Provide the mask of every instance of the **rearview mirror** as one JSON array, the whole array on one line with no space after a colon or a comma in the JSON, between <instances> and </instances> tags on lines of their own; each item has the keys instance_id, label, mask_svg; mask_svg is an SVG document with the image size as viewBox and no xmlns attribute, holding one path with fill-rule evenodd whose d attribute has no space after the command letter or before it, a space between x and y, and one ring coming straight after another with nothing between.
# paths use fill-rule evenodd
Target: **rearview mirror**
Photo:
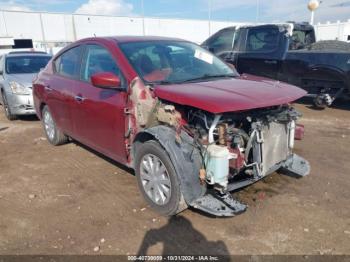
<instances>
[{"instance_id":1,"label":"rearview mirror","mask_svg":"<svg viewBox=\"0 0 350 262\"><path fill-rule=\"evenodd\" d=\"M110 72L99 72L101 73L97 73L91 76L91 83L96 87L102 88L117 89L121 89L121 82L119 77L114 74Z\"/></svg>"}]
</instances>

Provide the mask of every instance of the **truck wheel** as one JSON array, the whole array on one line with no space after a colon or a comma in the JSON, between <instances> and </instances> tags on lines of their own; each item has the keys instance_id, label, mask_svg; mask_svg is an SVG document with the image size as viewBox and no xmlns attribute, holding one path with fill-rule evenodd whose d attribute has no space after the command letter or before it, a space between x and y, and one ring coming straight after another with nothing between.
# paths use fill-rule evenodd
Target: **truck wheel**
<instances>
[{"instance_id":1,"label":"truck wheel","mask_svg":"<svg viewBox=\"0 0 350 262\"><path fill-rule=\"evenodd\" d=\"M327 94L321 94L319 95L318 95L313 99L313 103L316 108L320 109L324 109L332 104L331 99L331 97Z\"/></svg>"},{"instance_id":2,"label":"truck wheel","mask_svg":"<svg viewBox=\"0 0 350 262\"><path fill-rule=\"evenodd\" d=\"M18 118L17 115L13 115L11 112L11 110L9 106L7 101L6 96L4 93L4 92L1 93L2 97L3 105L5 115L8 120L12 121L17 119Z\"/></svg>"},{"instance_id":3,"label":"truck wheel","mask_svg":"<svg viewBox=\"0 0 350 262\"><path fill-rule=\"evenodd\" d=\"M136 152L135 163L135 170L139 188L142 193L144 198L155 211L163 215L169 216L177 214L187 207L184 201L181 193L179 180L174 167L166 151L155 141L147 141L138 147L138 152Z\"/></svg>"},{"instance_id":4,"label":"truck wheel","mask_svg":"<svg viewBox=\"0 0 350 262\"><path fill-rule=\"evenodd\" d=\"M42 121L46 137L51 144L57 146L68 142L68 137L61 132L57 127L49 110L48 106L44 106L43 110L42 111Z\"/></svg>"}]
</instances>

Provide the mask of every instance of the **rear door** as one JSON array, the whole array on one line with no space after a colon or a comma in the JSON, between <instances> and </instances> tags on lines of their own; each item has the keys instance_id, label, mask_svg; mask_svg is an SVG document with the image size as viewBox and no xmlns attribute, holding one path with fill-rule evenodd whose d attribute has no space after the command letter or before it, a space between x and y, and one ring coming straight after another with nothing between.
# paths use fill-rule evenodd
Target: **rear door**
<instances>
[{"instance_id":1,"label":"rear door","mask_svg":"<svg viewBox=\"0 0 350 262\"><path fill-rule=\"evenodd\" d=\"M275 25L264 25L262 26L248 27L244 29L241 35L245 41L244 48L237 54L236 61L236 67L240 73L247 73L277 79L281 68L282 62L287 51L288 43L288 38L283 27Z\"/></svg>"},{"instance_id":2,"label":"rear door","mask_svg":"<svg viewBox=\"0 0 350 262\"><path fill-rule=\"evenodd\" d=\"M44 87L46 96L46 101L53 116L55 122L62 131L74 137L73 126L71 119L70 109L74 102L73 90L79 77L80 67L80 63L82 52L82 46L77 46L71 48L63 53L54 60L53 65L54 74L48 77Z\"/></svg>"},{"instance_id":3,"label":"rear door","mask_svg":"<svg viewBox=\"0 0 350 262\"><path fill-rule=\"evenodd\" d=\"M124 142L125 130L125 119L124 108L126 107L127 95L125 91L127 87L126 81L117 63L116 59L106 47L96 43L89 43L85 45L80 74L80 80L75 87L74 92L75 101L71 109L74 126L75 134L77 134L77 139L85 144L110 157L121 162L126 162L126 147ZM95 87L91 83L91 75L101 72L110 72L120 77L122 84L125 88L124 91L112 89L104 89Z\"/></svg>"}]
</instances>

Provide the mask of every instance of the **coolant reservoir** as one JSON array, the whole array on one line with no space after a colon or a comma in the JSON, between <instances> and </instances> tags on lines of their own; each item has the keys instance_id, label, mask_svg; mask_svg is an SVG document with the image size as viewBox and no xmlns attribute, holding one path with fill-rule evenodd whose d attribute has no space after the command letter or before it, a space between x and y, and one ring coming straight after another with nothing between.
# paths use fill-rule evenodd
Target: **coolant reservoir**
<instances>
[{"instance_id":1,"label":"coolant reservoir","mask_svg":"<svg viewBox=\"0 0 350 262\"><path fill-rule=\"evenodd\" d=\"M207 147L207 151L205 155L206 172L207 176L207 182L210 184L219 184L225 188L228 184L229 164L230 152L226 146L210 145Z\"/></svg>"}]
</instances>

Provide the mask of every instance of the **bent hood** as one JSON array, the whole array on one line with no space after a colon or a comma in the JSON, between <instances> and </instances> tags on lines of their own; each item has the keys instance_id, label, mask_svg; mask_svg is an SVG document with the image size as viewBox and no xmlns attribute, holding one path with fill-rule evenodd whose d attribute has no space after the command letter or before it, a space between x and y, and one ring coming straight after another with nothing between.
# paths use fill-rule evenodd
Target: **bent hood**
<instances>
[{"instance_id":1,"label":"bent hood","mask_svg":"<svg viewBox=\"0 0 350 262\"><path fill-rule=\"evenodd\" d=\"M160 85L155 88L155 95L160 98L175 103L195 107L213 113L221 113L246 110L274 106L292 102L306 95L308 93L295 86L261 77L247 75L243 75L239 78L234 78L205 82L165 85Z\"/></svg>"}]
</instances>

